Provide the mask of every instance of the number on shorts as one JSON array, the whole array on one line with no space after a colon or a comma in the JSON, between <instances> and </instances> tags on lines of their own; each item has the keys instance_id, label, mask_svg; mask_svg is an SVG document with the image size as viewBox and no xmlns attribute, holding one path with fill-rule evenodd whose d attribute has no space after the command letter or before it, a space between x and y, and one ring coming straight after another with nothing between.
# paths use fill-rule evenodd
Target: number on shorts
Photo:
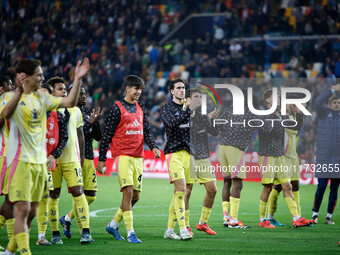
<instances>
[{"instance_id":1,"label":"number on shorts","mask_svg":"<svg viewBox=\"0 0 340 255\"><path fill-rule=\"evenodd\" d=\"M76 175L76 176L81 178L82 176L82 174L81 169L74 168Z\"/></svg>"},{"instance_id":2,"label":"number on shorts","mask_svg":"<svg viewBox=\"0 0 340 255\"><path fill-rule=\"evenodd\" d=\"M142 179L142 174L141 173L137 179L140 183Z\"/></svg>"},{"instance_id":3,"label":"number on shorts","mask_svg":"<svg viewBox=\"0 0 340 255\"><path fill-rule=\"evenodd\" d=\"M96 180L96 174L94 172L93 175L94 176L92 182L94 183L98 182Z\"/></svg>"}]
</instances>

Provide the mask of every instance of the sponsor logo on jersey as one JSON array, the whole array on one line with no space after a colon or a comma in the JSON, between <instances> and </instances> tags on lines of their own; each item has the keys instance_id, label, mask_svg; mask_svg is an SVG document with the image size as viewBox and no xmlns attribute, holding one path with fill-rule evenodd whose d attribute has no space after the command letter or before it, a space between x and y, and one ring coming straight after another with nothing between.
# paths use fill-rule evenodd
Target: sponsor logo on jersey
<instances>
[{"instance_id":1,"label":"sponsor logo on jersey","mask_svg":"<svg viewBox=\"0 0 340 255\"><path fill-rule=\"evenodd\" d=\"M52 145L53 145L57 142L56 141L54 138L50 138L49 140L49 144Z\"/></svg>"},{"instance_id":2,"label":"sponsor logo on jersey","mask_svg":"<svg viewBox=\"0 0 340 255\"><path fill-rule=\"evenodd\" d=\"M182 124L178 127L183 128L190 128L190 124L188 123L184 124Z\"/></svg>"},{"instance_id":3,"label":"sponsor logo on jersey","mask_svg":"<svg viewBox=\"0 0 340 255\"><path fill-rule=\"evenodd\" d=\"M127 130L125 134L128 135L141 135L139 134L143 135L143 131L137 130L138 131L134 130L128 130L128 132Z\"/></svg>"},{"instance_id":4,"label":"sponsor logo on jersey","mask_svg":"<svg viewBox=\"0 0 340 255\"><path fill-rule=\"evenodd\" d=\"M140 126L140 124L138 120L136 118L133 123L132 122L131 127L136 127Z\"/></svg>"}]
</instances>

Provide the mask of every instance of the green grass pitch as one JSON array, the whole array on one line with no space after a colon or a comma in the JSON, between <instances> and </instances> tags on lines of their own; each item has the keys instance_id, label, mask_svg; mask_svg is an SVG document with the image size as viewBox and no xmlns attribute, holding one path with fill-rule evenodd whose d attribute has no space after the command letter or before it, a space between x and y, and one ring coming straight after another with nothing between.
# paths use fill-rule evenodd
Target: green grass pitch
<instances>
[{"instance_id":1,"label":"green grass pitch","mask_svg":"<svg viewBox=\"0 0 340 255\"><path fill-rule=\"evenodd\" d=\"M72 225L72 238L69 240L63 237L64 244L47 247L36 247L37 229L36 220L34 220L30 234L31 249L33 254L49 255L60 254L66 255L87 254L250 254L333 254L340 252L338 245L340 238L340 221L339 208L336 208L333 218L337 225L324 225L323 221L326 215L326 209L328 198L328 190L325 194L319 217L319 224L311 227L296 229L292 227L292 220L281 194L280 196L276 219L288 226L274 229L263 229L258 227L259 212L259 200L261 189L261 183L244 182L239 213L239 219L253 228L249 229L228 229L223 226L221 201L222 181L217 181L218 192L209 222L210 226L217 232L217 236L210 236L203 232L196 231L195 226L199 218L205 191L204 186L198 185L194 186L190 202L191 226L195 235L193 240L185 242L177 240L163 240L163 234L167 224L168 208L173 191L173 186L169 184L168 180L154 179L144 179L142 196L134 209L134 228L138 237L144 242L140 244L130 244L125 241L117 241L105 231L105 227L112 218L117 208L120 204L121 198L117 177L98 177L99 189L97 198L90 208L92 214L96 213L96 217L91 217L91 231L95 242L89 245L80 245L79 241L80 237L76 222ZM307 218L311 218L311 209L316 186L301 186L302 215ZM71 197L66 191L64 182L63 190L60 201L60 216L68 212L71 206ZM0 234L0 244L4 247L7 243L6 229L1 229ZM125 227L122 221L120 228L122 235L126 237ZM51 239L51 231L48 226L47 239ZM0 202L4 201L1 196Z\"/></svg>"}]
</instances>

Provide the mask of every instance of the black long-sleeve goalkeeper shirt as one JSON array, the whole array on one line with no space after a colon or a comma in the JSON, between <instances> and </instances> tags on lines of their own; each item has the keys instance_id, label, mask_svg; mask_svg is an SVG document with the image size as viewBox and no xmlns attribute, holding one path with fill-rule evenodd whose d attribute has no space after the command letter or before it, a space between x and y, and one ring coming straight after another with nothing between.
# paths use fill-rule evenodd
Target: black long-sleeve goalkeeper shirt
<instances>
[{"instance_id":1,"label":"black long-sleeve goalkeeper shirt","mask_svg":"<svg viewBox=\"0 0 340 255\"><path fill-rule=\"evenodd\" d=\"M190 112L189 108L183 110L183 104L177 104L172 101L167 104L161 109L161 118L164 124L167 140L164 150L165 154L176 152L182 150L187 150L190 154Z\"/></svg>"}]
</instances>

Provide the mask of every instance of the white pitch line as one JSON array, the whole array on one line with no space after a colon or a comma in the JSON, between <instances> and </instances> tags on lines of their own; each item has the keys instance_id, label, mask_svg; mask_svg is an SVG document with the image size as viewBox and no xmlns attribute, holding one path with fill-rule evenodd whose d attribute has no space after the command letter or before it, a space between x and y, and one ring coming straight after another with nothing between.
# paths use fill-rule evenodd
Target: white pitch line
<instances>
[{"instance_id":1,"label":"white pitch line","mask_svg":"<svg viewBox=\"0 0 340 255\"><path fill-rule=\"evenodd\" d=\"M91 211L90 213L90 217L102 217L97 215L99 213L101 213L107 211L115 211L119 209L119 207L114 207L115 208L98 209L100 210ZM145 208L154 208L165 207L169 207L167 206L161 206L156 205L152 206L138 206L134 207L134 209ZM151 214L150 216L152 216Z\"/></svg>"},{"instance_id":2,"label":"white pitch line","mask_svg":"<svg viewBox=\"0 0 340 255\"><path fill-rule=\"evenodd\" d=\"M90 217L95 217L93 218L100 217L105 217L110 215L100 216L98 215L97 214L108 211L115 211L119 209L119 207L113 207L115 208L98 209L100 210L91 211L90 213ZM168 214L135 214L134 217L168 217ZM134 209L153 208L168 207L168 205L161 206L157 205L153 205L155 206L138 206L134 207ZM241 212L238 214L243 215L257 215L257 213L253 213ZM201 214L198 214L190 213L191 216L197 216Z\"/></svg>"}]
</instances>

